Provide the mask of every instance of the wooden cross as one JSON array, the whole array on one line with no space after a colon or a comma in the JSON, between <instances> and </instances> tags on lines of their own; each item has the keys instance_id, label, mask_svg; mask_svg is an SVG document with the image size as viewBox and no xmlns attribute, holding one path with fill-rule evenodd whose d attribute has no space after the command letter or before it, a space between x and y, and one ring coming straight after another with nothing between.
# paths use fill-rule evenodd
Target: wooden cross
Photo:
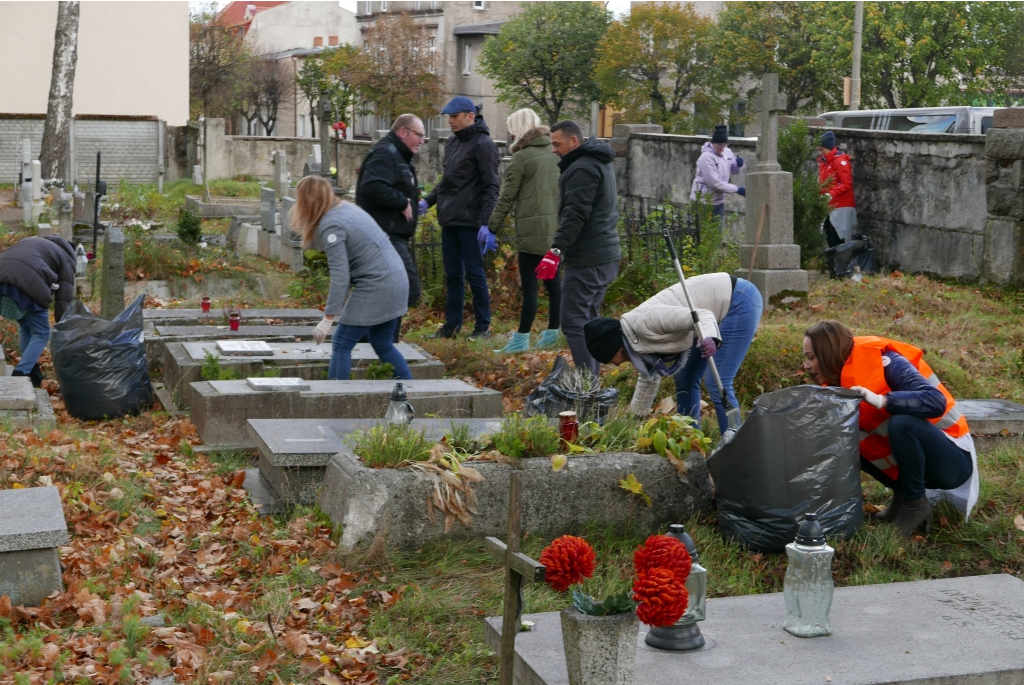
<instances>
[{"instance_id":1,"label":"wooden cross","mask_svg":"<svg viewBox=\"0 0 1024 685\"><path fill-rule=\"evenodd\" d=\"M758 100L758 108L761 118L761 129L759 158L757 166L757 171L772 171L782 169L777 160L778 116L778 111L786 111L787 101L787 95L778 91L779 84L778 73L765 73L762 79L761 94Z\"/></svg>"},{"instance_id":2,"label":"wooden cross","mask_svg":"<svg viewBox=\"0 0 1024 685\"><path fill-rule=\"evenodd\" d=\"M514 647L515 638L520 628L524 603L523 594L523 586L525 582L539 582L544 580L546 570L545 566L518 551L520 538L522 505L521 504L521 474L517 471L512 471L510 481L509 498L507 544L493 537L485 537L485 550L492 556L502 561L505 569L505 583L500 653L500 685L513 685Z\"/></svg>"}]
</instances>

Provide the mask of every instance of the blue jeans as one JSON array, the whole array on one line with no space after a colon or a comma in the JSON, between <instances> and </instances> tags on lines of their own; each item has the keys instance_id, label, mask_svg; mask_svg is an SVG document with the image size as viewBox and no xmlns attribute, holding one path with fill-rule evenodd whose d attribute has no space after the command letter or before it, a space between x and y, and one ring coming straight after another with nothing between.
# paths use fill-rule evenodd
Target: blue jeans
<instances>
[{"instance_id":1,"label":"blue jeans","mask_svg":"<svg viewBox=\"0 0 1024 685\"><path fill-rule=\"evenodd\" d=\"M490 301L487 281L484 272L483 259L477 238L478 228L460 227L442 227L442 256L446 279L446 295L445 326L452 330L459 331L463 325L465 296L465 281L468 280L472 294L475 319L475 330L485 331L489 329L490 321Z\"/></svg>"},{"instance_id":2,"label":"blue jeans","mask_svg":"<svg viewBox=\"0 0 1024 685\"><path fill-rule=\"evenodd\" d=\"M351 376L351 353L357 343L366 336L381 362L392 364L396 378L407 380L412 378L410 369L402 354L395 348L393 339L398 319L394 319L372 326L352 326L339 323L332 337L332 354L328 371L328 380L349 380Z\"/></svg>"},{"instance_id":3,"label":"blue jeans","mask_svg":"<svg viewBox=\"0 0 1024 685\"><path fill-rule=\"evenodd\" d=\"M722 342L714 357L719 374L731 406L738 407L733 387L733 381L755 335L763 310L763 300L759 291L752 283L740 278L736 283L728 312L719 324ZM728 427L725 409L707 362L696 348L690 348L682 367L674 374L678 412L700 420L700 384L702 377L711 397L722 434Z\"/></svg>"},{"instance_id":4,"label":"blue jeans","mask_svg":"<svg viewBox=\"0 0 1024 685\"><path fill-rule=\"evenodd\" d=\"M950 490L959 487L972 476L973 465L970 453L958 447L939 429L926 419L905 415L892 415L888 423L888 436L893 457L898 467L898 477L895 481L861 456L861 469L892 490L900 487L905 500L914 500L925 496L926 489Z\"/></svg>"},{"instance_id":5,"label":"blue jeans","mask_svg":"<svg viewBox=\"0 0 1024 685\"><path fill-rule=\"evenodd\" d=\"M48 311L27 311L22 319L18 320L20 331L20 346L21 358L15 369L28 375L32 370L47 345L50 335Z\"/></svg>"}]
</instances>

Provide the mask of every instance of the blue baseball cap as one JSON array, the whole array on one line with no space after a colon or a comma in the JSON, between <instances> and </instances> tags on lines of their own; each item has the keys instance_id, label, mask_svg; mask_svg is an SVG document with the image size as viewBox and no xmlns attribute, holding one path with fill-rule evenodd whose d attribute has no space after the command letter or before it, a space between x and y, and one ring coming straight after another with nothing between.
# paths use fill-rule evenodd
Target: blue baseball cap
<instances>
[{"instance_id":1,"label":"blue baseball cap","mask_svg":"<svg viewBox=\"0 0 1024 685\"><path fill-rule=\"evenodd\" d=\"M456 96L449 101L442 110L440 114L451 115L467 112L476 112L476 107L471 99L465 96Z\"/></svg>"}]
</instances>

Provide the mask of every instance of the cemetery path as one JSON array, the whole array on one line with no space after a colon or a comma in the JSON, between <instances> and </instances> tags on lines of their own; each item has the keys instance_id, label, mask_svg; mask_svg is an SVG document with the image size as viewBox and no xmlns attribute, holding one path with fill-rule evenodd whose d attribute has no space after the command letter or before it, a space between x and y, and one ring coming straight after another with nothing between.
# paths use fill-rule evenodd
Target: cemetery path
<instances>
[{"instance_id":1,"label":"cemetery path","mask_svg":"<svg viewBox=\"0 0 1024 685\"><path fill-rule=\"evenodd\" d=\"M57 394L53 396L60 427L42 436L25 429L0 437L0 487L25 488L53 484L59 489L71 539L60 551L65 591L51 596L38 607L12 606L6 594L0 602L0 683L75 681L86 677L98 682L146 682L155 676L173 676L176 683L375 683L393 676L405 678L423 664L423 657L377 642L365 627L372 615L398 602L406 587L389 585L386 577L348 572L338 563L329 520L311 510L294 512L290 517L260 517L241 486L249 454L232 454L215 461L194 453L195 427L187 420L156 413L109 422L83 424L68 417Z\"/></svg>"}]
</instances>

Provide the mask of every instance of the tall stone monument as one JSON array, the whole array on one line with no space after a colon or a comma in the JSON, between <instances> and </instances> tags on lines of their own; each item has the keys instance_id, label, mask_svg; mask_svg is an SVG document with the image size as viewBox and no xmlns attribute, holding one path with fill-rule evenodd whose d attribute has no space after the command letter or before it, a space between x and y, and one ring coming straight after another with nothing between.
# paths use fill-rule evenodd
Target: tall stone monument
<instances>
[{"instance_id":1,"label":"tall stone monument","mask_svg":"<svg viewBox=\"0 0 1024 685\"><path fill-rule=\"evenodd\" d=\"M274 156L274 166L273 173L274 191L278 197L286 197L290 184L288 179L287 162L287 156L285 150L276 150Z\"/></svg>"},{"instance_id":2,"label":"tall stone monument","mask_svg":"<svg viewBox=\"0 0 1024 685\"><path fill-rule=\"evenodd\" d=\"M124 237L120 228L109 226L106 230L104 236L101 279L101 315L108 318L114 318L125 309L125 294Z\"/></svg>"},{"instance_id":3,"label":"tall stone monument","mask_svg":"<svg viewBox=\"0 0 1024 685\"><path fill-rule=\"evenodd\" d=\"M786 109L786 95L778 92L778 74L767 73L763 76L759 108L761 119L761 133L759 139L758 163L746 174L746 210L745 243L739 250L741 268L735 272L736 276L751 279L766 301L774 295L784 291L804 294L808 289L808 273L800 268L800 247L793 242L793 181L791 173L783 171L777 160L778 112ZM758 225L762 228L758 237ZM753 271L749 271L753 259Z\"/></svg>"}]
</instances>

